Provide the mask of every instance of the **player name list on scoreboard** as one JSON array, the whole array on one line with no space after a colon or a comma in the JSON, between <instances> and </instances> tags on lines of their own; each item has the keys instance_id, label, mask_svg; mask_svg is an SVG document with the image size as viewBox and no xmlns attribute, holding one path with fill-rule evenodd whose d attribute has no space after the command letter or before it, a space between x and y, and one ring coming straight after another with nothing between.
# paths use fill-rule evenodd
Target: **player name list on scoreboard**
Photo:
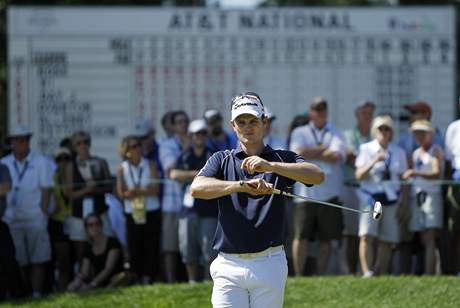
<instances>
[{"instance_id":1,"label":"player name list on scoreboard","mask_svg":"<svg viewBox=\"0 0 460 308\"><path fill-rule=\"evenodd\" d=\"M378 103L378 113L389 113L397 119L404 117L402 105L418 100L425 100L435 106L434 123L444 129L453 118L455 95L455 14L452 8L360 9L262 9L254 11L187 9L123 8L56 8L14 7L9 10L9 125L30 124L36 133L33 141L44 153L52 153L62 137L82 128L90 131L94 140L94 152L109 158L112 166L119 161L115 149L122 136L130 132L135 122L140 118L152 120L160 132L160 118L165 111L185 109L193 119L201 116L206 108L219 108L228 118L230 97L240 92L250 90L260 93L265 103L277 117L277 133L284 138L291 119L296 115L307 111L309 101L313 96L321 95L327 98L331 107L331 122L342 128L349 128L353 120L353 108L360 100L370 99Z\"/></svg>"}]
</instances>

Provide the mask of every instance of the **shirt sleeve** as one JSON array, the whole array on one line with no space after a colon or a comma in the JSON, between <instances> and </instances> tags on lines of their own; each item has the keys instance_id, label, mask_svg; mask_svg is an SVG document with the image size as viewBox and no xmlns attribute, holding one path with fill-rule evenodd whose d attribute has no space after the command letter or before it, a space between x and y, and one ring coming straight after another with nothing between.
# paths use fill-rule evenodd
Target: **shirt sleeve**
<instances>
[{"instance_id":1,"label":"shirt sleeve","mask_svg":"<svg viewBox=\"0 0 460 308\"><path fill-rule=\"evenodd\" d=\"M356 159L355 163L355 167L358 168L363 167L370 158L368 153L366 151L365 147L362 145L361 144L359 151L359 153Z\"/></svg>"},{"instance_id":2,"label":"shirt sleeve","mask_svg":"<svg viewBox=\"0 0 460 308\"><path fill-rule=\"evenodd\" d=\"M43 157L41 157L40 162L40 172L39 176L40 180L40 187L43 188L49 188L53 187L54 183L53 180L53 176L56 169L56 166L54 162L50 159Z\"/></svg>"},{"instance_id":3,"label":"shirt sleeve","mask_svg":"<svg viewBox=\"0 0 460 308\"><path fill-rule=\"evenodd\" d=\"M160 147L159 151L160 161L165 171L169 169L173 168L177 160L178 154L176 149L175 149L171 139L168 139L161 144Z\"/></svg>"},{"instance_id":4,"label":"shirt sleeve","mask_svg":"<svg viewBox=\"0 0 460 308\"><path fill-rule=\"evenodd\" d=\"M342 160L345 160L346 154L346 146L345 139L342 133L338 132L334 132L332 138L329 148L330 150L338 153L342 156Z\"/></svg>"},{"instance_id":5,"label":"shirt sleeve","mask_svg":"<svg viewBox=\"0 0 460 308\"><path fill-rule=\"evenodd\" d=\"M12 181L10 173L8 168L4 165L0 163L0 183L7 183L11 184Z\"/></svg>"},{"instance_id":6,"label":"shirt sleeve","mask_svg":"<svg viewBox=\"0 0 460 308\"><path fill-rule=\"evenodd\" d=\"M216 152L208 159L205 165L199 172L197 176L204 176L209 177L222 178L222 172L221 167L222 157L223 152Z\"/></svg>"},{"instance_id":7,"label":"shirt sleeve","mask_svg":"<svg viewBox=\"0 0 460 308\"><path fill-rule=\"evenodd\" d=\"M290 150L295 152L302 148L306 146L306 143L303 136L302 132L299 126L299 128L294 129L293 133L292 131L289 147Z\"/></svg>"},{"instance_id":8,"label":"shirt sleeve","mask_svg":"<svg viewBox=\"0 0 460 308\"><path fill-rule=\"evenodd\" d=\"M449 161L453 160L452 147L451 143L453 139L452 138L453 130L453 126L452 124L448 126L445 136L445 159Z\"/></svg>"}]
</instances>

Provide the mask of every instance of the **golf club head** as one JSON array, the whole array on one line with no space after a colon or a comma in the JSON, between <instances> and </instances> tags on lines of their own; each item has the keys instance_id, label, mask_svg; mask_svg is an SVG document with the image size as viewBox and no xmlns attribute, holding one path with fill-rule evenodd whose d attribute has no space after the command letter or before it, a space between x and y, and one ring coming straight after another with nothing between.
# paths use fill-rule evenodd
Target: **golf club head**
<instances>
[{"instance_id":1,"label":"golf club head","mask_svg":"<svg viewBox=\"0 0 460 308\"><path fill-rule=\"evenodd\" d=\"M380 202L378 201L377 200L374 204L373 215L373 219L375 220L379 220L381 218L382 212L382 206Z\"/></svg>"}]
</instances>

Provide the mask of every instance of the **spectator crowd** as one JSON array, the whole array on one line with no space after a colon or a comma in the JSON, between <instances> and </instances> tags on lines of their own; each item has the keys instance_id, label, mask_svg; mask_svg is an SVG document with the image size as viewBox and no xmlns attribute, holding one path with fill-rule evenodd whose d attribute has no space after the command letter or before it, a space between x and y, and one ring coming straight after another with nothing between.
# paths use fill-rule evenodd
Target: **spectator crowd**
<instances>
[{"instance_id":1,"label":"spectator crowd","mask_svg":"<svg viewBox=\"0 0 460 308\"><path fill-rule=\"evenodd\" d=\"M239 147L235 132L225 131L221 112L213 109L205 112L202 118L190 120L186 112L179 110L166 113L161 122L166 137L156 139L152 123L140 121L132 132L121 140L119 147L120 163L115 173L111 173L106 160L91 152L92 139L88 132L79 131L61 141L52 158L32 150L30 144L33 132L25 126L19 126L10 131L7 137L9 153L0 160L0 301L28 296L38 297L55 292L70 291L78 292L96 288L183 281L191 283L209 280L209 266L217 252L212 248L218 213L215 201L195 199L190 195L190 183L214 152ZM327 177L323 184L311 187L296 185L292 188L295 193L356 209L367 210L378 200L384 205L381 220L373 220L370 214L358 214L295 199L284 199L286 214L284 238L290 276L351 274L367 278L378 275L460 274L460 119L452 122L445 133L431 123L433 110L428 103L421 101L404 106L410 115L409 129L398 137L394 121L389 115L376 115L376 104L369 100L357 103L355 110L356 123L344 132L329 121L329 103L322 97L314 97L305 107L306 113L293 118L286 140L272 135L272 125L276 118L265 105L265 116L268 120L264 142L275 149L289 149L318 165Z\"/></svg>"}]
</instances>

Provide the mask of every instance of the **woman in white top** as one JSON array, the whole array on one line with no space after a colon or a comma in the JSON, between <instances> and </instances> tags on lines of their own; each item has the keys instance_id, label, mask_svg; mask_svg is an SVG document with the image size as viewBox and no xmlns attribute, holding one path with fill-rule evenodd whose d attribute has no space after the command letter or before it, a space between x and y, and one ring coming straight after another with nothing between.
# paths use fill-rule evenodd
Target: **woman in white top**
<instances>
[{"instance_id":1,"label":"woman in white top","mask_svg":"<svg viewBox=\"0 0 460 308\"><path fill-rule=\"evenodd\" d=\"M118 196L123 200L126 217L126 223L127 237L131 271L137 274L139 281L145 284L150 283L155 276L159 263L159 243L161 227L161 214L158 196L159 189L159 185L153 181L157 176L157 168L154 162L150 162L142 156L141 142L139 138L134 136L128 136L123 139L120 148L120 153L125 160L121 164L117 172L116 186Z\"/></svg>"},{"instance_id":2,"label":"woman in white top","mask_svg":"<svg viewBox=\"0 0 460 308\"><path fill-rule=\"evenodd\" d=\"M436 231L442 228L443 208L441 192L441 186L432 182L441 178L444 159L444 154L442 149L439 145L433 144L433 134L434 130L431 123L426 120L419 120L413 122L410 129L414 134L416 140L420 147L415 150L412 155L412 164L413 168L406 171L403 176L404 179L413 179L411 194L411 211L410 230L413 232L422 232L422 240L425 247L425 274L434 274L435 266L435 243Z\"/></svg>"},{"instance_id":3,"label":"woman in white top","mask_svg":"<svg viewBox=\"0 0 460 308\"><path fill-rule=\"evenodd\" d=\"M360 262L364 277L371 277L376 271L380 274L387 274L389 270L391 251L395 244L399 243L399 224L408 220L408 189L399 184L402 174L407 170L407 163L404 151L399 147L391 142L393 135L393 120L388 116L378 116L373 121L371 131L373 140L360 146L360 151L355 163L357 180L361 182L358 192L361 209L371 208L375 201L380 201L384 207L381 219L377 221L373 220L371 214L361 214L360 219L359 231L360 241ZM378 256L374 258L374 243L378 239Z\"/></svg>"}]
</instances>

